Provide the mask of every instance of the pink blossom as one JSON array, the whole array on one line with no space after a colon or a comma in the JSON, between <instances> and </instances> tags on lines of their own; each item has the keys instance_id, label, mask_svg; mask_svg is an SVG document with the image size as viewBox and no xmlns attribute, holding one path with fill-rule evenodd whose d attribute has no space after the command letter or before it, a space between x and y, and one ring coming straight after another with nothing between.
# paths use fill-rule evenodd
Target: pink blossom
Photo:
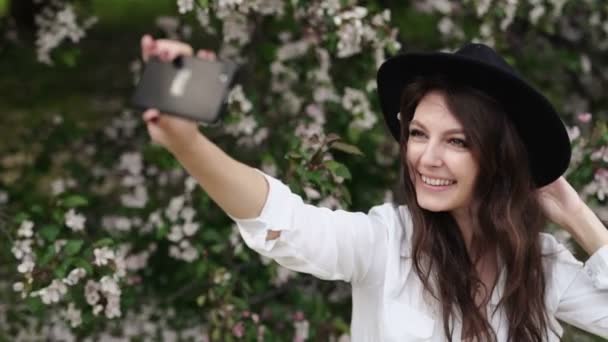
<instances>
[{"instance_id":1,"label":"pink blossom","mask_svg":"<svg viewBox=\"0 0 608 342\"><path fill-rule=\"evenodd\" d=\"M243 322L239 322L233 326L232 331L233 335L240 338L244 336L245 328Z\"/></svg>"},{"instance_id":2,"label":"pink blossom","mask_svg":"<svg viewBox=\"0 0 608 342\"><path fill-rule=\"evenodd\" d=\"M588 112L583 112L578 114L577 115L577 120L582 123L588 123L590 122L592 118L592 114Z\"/></svg>"}]
</instances>

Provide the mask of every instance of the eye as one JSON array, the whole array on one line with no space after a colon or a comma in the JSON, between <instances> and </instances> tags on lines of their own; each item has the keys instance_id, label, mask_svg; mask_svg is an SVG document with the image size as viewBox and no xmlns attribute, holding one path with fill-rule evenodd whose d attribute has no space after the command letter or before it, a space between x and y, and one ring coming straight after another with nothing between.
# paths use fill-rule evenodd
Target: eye
<instances>
[{"instance_id":1,"label":"eye","mask_svg":"<svg viewBox=\"0 0 608 342\"><path fill-rule=\"evenodd\" d=\"M467 142L463 139L457 138L452 138L448 140L449 144L459 147L463 147L464 148L468 147L468 146Z\"/></svg>"},{"instance_id":2,"label":"eye","mask_svg":"<svg viewBox=\"0 0 608 342\"><path fill-rule=\"evenodd\" d=\"M423 137L425 134L421 131L418 129L412 128L411 130L410 128L409 135L411 137Z\"/></svg>"}]
</instances>

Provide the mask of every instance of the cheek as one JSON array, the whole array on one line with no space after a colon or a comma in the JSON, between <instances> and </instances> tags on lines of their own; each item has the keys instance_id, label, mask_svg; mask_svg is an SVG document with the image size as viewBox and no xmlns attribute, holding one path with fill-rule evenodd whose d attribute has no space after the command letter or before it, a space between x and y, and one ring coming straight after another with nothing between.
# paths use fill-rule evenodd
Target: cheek
<instances>
[{"instance_id":1,"label":"cheek","mask_svg":"<svg viewBox=\"0 0 608 342\"><path fill-rule=\"evenodd\" d=\"M407 146L406 155L406 159L409 165L414 165L416 161L418 158L419 153L416 148L415 145L408 143Z\"/></svg>"},{"instance_id":2,"label":"cheek","mask_svg":"<svg viewBox=\"0 0 608 342\"><path fill-rule=\"evenodd\" d=\"M459 158L459 160L455 160L452 165L456 167L452 170L458 172L458 174L462 179L466 179L469 185L473 186L477 177L478 173L478 166L476 162L472 158L468 157L469 158Z\"/></svg>"}]
</instances>

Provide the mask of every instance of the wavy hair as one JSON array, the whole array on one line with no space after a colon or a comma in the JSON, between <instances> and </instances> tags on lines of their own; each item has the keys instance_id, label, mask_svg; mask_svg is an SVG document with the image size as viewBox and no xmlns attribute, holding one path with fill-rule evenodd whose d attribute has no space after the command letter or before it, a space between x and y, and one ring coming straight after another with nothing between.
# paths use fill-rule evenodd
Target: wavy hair
<instances>
[{"instance_id":1,"label":"wavy hair","mask_svg":"<svg viewBox=\"0 0 608 342\"><path fill-rule=\"evenodd\" d=\"M412 249L415 270L429 293L440 302L445 336L451 341L453 333L448 324L450 317L458 310L463 318L464 336L474 337L476 341L497 341L497 335L484 315L486 300L480 307L475 304L475 289L482 286L489 295L493 290L485 288L477 273L475 266L482 256L492 252L503 261L506 269L506 282L504 292L496 308L504 307L509 322L508 341L544 341L549 320L544 299L546 283L542 261L539 235L545 224L545 218L534 194L536 187L530 173L526 149L507 115L499 104L490 96L480 91L442 77L433 76L418 79L404 89L401 99L401 161L403 168L402 180L403 198L410 211L413 224ZM473 190L473 198L469 210L473 221L471 248L469 252L455 220L448 212L431 212L420 207L417 202L415 188L412 182L415 170L409 168L406 157L409 126L419 101L431 90L440 91L444 96L449 109L463 126L471 152L479 165L479 171ZM434 289L430 280L431 273L436 284Z\"/></svg>"}]
</instances>

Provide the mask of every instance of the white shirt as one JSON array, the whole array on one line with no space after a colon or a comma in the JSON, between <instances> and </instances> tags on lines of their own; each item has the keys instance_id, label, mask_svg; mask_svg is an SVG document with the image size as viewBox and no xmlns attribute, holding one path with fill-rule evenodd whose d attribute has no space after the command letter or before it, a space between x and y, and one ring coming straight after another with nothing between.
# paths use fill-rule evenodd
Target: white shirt
<instances>
[{"instance_id":1,"label":"white shirt","mask_svg":"<svg viewBox=\"0 0 608 342\"><path fill-rule=\"evenodd\" d=\"M264 174L269 184L269 194L260 216L252 219L234 219L246 244L259 253L273 259L288 269L311 274L321 279L346 281L352 284L352 307L351 338L353 342L374 341L446 341L439 303L429 304L425 299L423 285L413 268L410 240L413 229L407 208L388 203L374 207L367 213L327 209L305 204L300 196L293 194L285 184L274 178ZM608 245L599 249L583 264L550 234L540 233L543 254L552 253L549 257L543 258L547 282L546 301L551 319L550 324L560 337L548 330L549 341L559 341L563 331L558 319L608 339ZM505 286L505 271L503 267L487 308L488 317L500 341L507 341L508 321L502 308L492 315ZM454 340L461 341L462 319L456 314L450 323L454 328ZM266 241L267 230L281 230L279 239Z\"/></svg>"}]
</instances>

